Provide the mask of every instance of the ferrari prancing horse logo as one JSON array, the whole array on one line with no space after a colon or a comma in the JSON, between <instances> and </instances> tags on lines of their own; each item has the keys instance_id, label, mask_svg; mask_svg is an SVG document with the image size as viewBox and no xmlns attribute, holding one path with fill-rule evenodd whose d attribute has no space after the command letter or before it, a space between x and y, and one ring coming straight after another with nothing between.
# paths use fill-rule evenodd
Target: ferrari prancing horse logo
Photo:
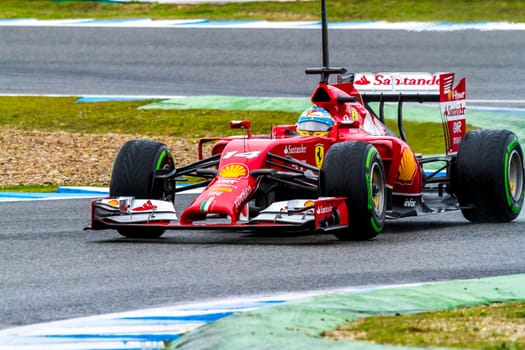
<instances>
[{"instance_id":1,"label":"ferrari prancing horse logo","mask_svg":"<svg viewBox=\"0 0 525 350\"><path fill-rule=\"evenodd\" d=\"M319 144L315 145L315 159L317 167L320 168L322 167L324 158L324 144Z\"/></svg>"}]
</instances>

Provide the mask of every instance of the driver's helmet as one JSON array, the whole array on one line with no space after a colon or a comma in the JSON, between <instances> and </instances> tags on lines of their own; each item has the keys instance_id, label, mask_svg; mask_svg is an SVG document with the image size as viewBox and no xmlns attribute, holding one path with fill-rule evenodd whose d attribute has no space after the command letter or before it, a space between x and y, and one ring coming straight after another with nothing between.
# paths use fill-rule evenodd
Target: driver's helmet
<instances>
[{"instance_id":1,"label":"driver's helmet","mask_svg":"<svg viewBox=\"0 0 525 350\"><path fill-rule=\"evenodd\" d=\"M329 112L322 108L316 106L312 106L305 110L300 116L296 123L296 129L299 134L305 136L324 136L328 135L330 131L334 124L334 121Z\"/></svg>"}]
</instances>

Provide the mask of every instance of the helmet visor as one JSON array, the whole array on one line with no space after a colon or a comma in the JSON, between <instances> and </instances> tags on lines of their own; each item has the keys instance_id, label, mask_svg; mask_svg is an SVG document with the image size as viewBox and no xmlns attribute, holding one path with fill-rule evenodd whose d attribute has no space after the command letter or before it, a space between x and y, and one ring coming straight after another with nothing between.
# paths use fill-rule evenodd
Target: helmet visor
<instances>
[{"instance_id":1,"label":"helmet visor","mask_svg":"<svg viewBox=\"0 0 525 350\"><path fill-rule=\"evenodd\" d=\"M331 126L327 124L313 120L307 120L309 121L304 121L297 123L297 130L314 131L320 131L325 132L330 130Z\"/></svg>"}]
</instances>

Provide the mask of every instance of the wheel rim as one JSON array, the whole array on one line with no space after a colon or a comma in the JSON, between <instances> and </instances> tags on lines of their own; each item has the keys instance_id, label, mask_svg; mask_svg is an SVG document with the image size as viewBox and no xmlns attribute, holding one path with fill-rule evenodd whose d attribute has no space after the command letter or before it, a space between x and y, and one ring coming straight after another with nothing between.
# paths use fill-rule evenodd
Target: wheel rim
<instances>
[{"instance_id":1,"label":"wheel rim","mask_svg":"<svg viewBox=\"0 0 525 350\"><path fill-rule=\"evenodd\" d=\"M372 199L372 207L373 211L376 216L381 216L384 209L385 197L385 183L380 166L376 162L372 168L372 174L370 182Z\"/></svg>"},{"instance_id":2,"label":"wheel rim","mask_svg":"<svg viewBox=\"0 0 525 350\"><path fill-rule=\"evenodd\" d=\"M152 191L151 195L156 198L169 201L174 202L174 182L170 180L166 180L158 181L155 180L155 174L157 171L168 172L174 169L173 159L170 154L167 150L163 150L159 157L157 158L155 167L155 171L153 175L152 182Z\"/></svg>"},{"instance_id":3,"label":"wheel rim","mask_svg":"<svg viewBox=\"0 0 525 350\"><path fill-rule=\"evenodd\" d=\"M516 202L520 200L523 188L523 165L522 160L519 153L515 150L509 155L508 168L508 186L509 192L512 198Z\"/></svg>"}]
</instances>

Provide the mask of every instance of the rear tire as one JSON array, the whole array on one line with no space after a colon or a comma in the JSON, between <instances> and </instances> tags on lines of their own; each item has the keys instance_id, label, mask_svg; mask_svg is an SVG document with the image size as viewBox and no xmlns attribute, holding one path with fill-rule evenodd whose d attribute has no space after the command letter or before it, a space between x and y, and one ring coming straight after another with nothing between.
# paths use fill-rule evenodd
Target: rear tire
<instances>
[{"instance_id":1,"label":"rear tire","mask_svg":"<svg viewBox=\"0 0 525 350\"><path fill-rule=\"evenodd\" d=\"M386 184L383 164L377 149L370 144L363 142L348 142L334 144L329 150L326 155L320 177L320 191L322 196L347 196L346 204L349 212L349 224L347 228L336 231L335 236L341 240L367 240L376 237L378 233L382 231L384 225L386 208Z\"/></svg>"},{"instance_id":2,"label":"rear tire","mask_svg":"<svg viewBox=\"0 0 525 350\"><path fill-rule=\"evenodd\" d=\"M155 181L154 175L156 171L163 170L171 170L175 169L174 160L168 148L165 144L148 140L133 140L125 143L119 151L115 159L112 172L110 184L110 196L132 196L138 199L157 199L174 201L173 195L171 189L174 185L173 180ZM122 235L129 238L159 238L165 231L165 229L159 228L138 228L131 227L127 228L121 228L117 230Z\"/></svg>"},{"instance_id":3,"label":"rear tire","mask_svg":"<svg viewBox=\"0 0 525 350\"><path fill-rule=\"evenodd\" d=\"M523 205L524 195L524 181L523 152L515 134L507 130L478 130L467 133L462 140L458 151L456 163L456 176L455 183L456 195L464 217L471 222L510 222L518 216Z\"/></svg>"}]
</instances>

